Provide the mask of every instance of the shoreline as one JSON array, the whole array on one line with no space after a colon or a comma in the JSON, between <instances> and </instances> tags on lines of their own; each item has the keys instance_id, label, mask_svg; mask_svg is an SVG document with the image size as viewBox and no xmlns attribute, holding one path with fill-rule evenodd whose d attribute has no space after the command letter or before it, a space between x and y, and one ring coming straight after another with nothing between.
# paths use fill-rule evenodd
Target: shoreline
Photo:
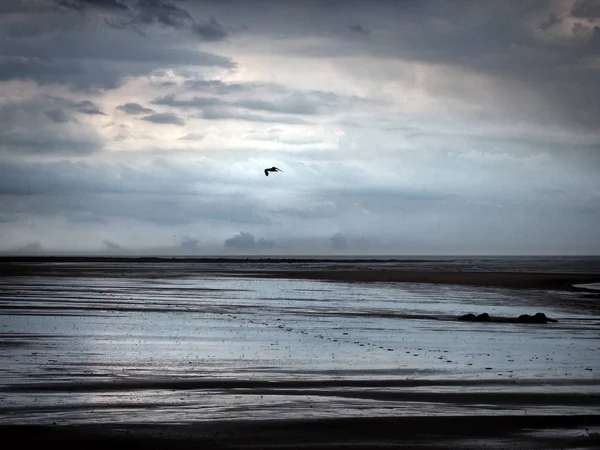
<instances>
[{"instance_id":1,"label":"shoreline","mask_svg":"<svg viewBox=\"0 0 600 450\"><path fill-rule=\"evenodd\" d=\"M117 258L77 258L49 257L31 258L27 257L7 258L0 257L0 277L41 276L67 277L146 276L186 277L203 274L226 276L246 276L256 278L285 278L337 282L370 283L374 282L393 283L416 283L497 287L532 289L565 290L600 294L600 290L577 285L600 284L600 272L588 272L512 270L498 270L494 268L474 270L462 267L444 266L440 260L440 266L422 267L422 263L429 263L433 261L399 260L340 260L318 259L308 261L297 259L241 259L219 258L215 259ZM314 264L331 263L331 265L315 268ZM388 265L382 268L381 263ZM174 268L164 270L168 266ZM94 263L108 263L98 265Z\"/></svg>"}]
</instances>

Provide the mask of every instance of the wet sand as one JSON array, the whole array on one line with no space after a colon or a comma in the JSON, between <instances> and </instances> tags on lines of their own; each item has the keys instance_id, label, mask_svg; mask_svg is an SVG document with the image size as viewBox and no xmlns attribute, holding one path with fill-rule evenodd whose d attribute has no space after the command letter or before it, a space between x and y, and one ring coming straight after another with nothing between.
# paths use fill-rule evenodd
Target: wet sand
<instances>
[{"instance_id":1,"label":"wet sand","mask_svg":"<svg viewBox=\"0 0 600 450\"><path fill-rule=\"evenodd\" d=\"M588 284L600 282L600 274L573 274L539 273L482 272L472 272L454 271L438 272L411 270L412 271L390 269L368 270L347 270L343 270L295 271L262 272L256 275L277 278L294 278L349 282L381 282L414 283L453 284L480 286L489 286L519 288L546 289L575 290L574 284Z\"/></svg>"},{"instance_id":2,"label":"wet sand","mask_svg":"<svg viewBox=\"0 0 600 450\"><path fill-rule=\"evenodd\" d=\"M304 261L284 265L270 261L259 267L236 260L227 262L165 263L173 268L165 271L164 262L108 261L110 265L80 265L68 260L55 267L52 262L1 263L0 274L14 282L14 294L0 303L7 325L17 317L76 317L88 314L144 314L144 319L181 310L195 314L207 324L207 314L214 316L215 329L236 325L235 334L224 335L242 342L260 336L285 343L284 332L302 345L291 352L313 345L343 360L344 353L337 349L353 347L369 355L368 363L382 360L382 355L405 361L422 358L426 349L411 348L405 339L414 333L419 346L428 347L431 372L399 367L393 370L353 366L352 349L346 354L347 362L327 372L312 359L315 370L296 361L288 374L268 367L263 380L238 365L233 373L219 374L218 360L215 372L189 372L187 360L182 361L183 374L158 376L150 365L138 367L150 376L82 374L80 378L61 372L60 362L76 350L79 358L118 355L119 347L98 346L79 350L66 346L63 355L54 353L62 346L48 347L46 368L56 372L30 374L37 379L5 384L0 391L0 442L18 441L18 445L57 445L61 448L282 448L326 449L349 448L488 449L558 449L599 448L600 414L600 384L597 361L576 369L567 367L573 376L530 372L538 360L532 342L559 329L566 340L579 339L592 350L598 346L598 297L580 292L572 285L600 282L600 274L499 272L423 269L419 267L381 268L370 262L361 269L340 264L329 269L312 270ZM559 293L541 303L522 304L530 312L552 307L564 312L558 324L534 325L455 323L452 308L445 316L389 310L378 304L353 312L331 302L336 287L322 294L328 303L301 311L304 322L298 320L300 286L295 289L288 310L274 304L272 315L255 311L253 302L266 298L262 308L282 293L280 285L242 305L243 291L235 302L209 308L201 302L188 299L201 294L192 290L183 292L181 305L170 298L158 303L165 294L157 292L166 277L193 277L197 275L237 278L267 280L317 280L353 285L379 283L450 285L511 288L515 294L528 289ZM503 363L515 373L489 373L486 356L480 353L473 361L482 368L450 378L433 368L459 360L466 347L488 339L490 326L498 335L494 347L510 340L516 363ZM109 286L118 277L139 282L157 297L128 303L97 282L104 279ZM386 335L380 330L367 333L352 321L364 318L374 325L378 320L399 321L397 348L369 342ZM43 417L44 408L56 418L56 423L9 420L13 415L32 411ZM0 343L27 348L35 344L35 335L4 336ZM62 293L60 277L65 277L65 288L74 289L72 280L82 280L82 288L57 301L51 288ZM458 340L455 347L448 346L450 336L472 329L473 343ZM212 418L208 412L235 398L227 416ZM440 301L426 290L414 290L424 304ZM152 410L162 408L173 412L169 419L153 420ZM128 347L138 352L124 362L126 368L145 354L139 347ZM311 321L331 315L332 321L314 329ZM72 334L77 339L86 339L86 322ZM90 413L77 421L59 419L77 414L78 409ZM102 371L121 366L98 359ZM171 324L184 342L186 337L179 325ZM56 285L44 285L40 279L56 279ZM362 296L361 291L344 291L346 296ZM78 398L97 399L92 403L72 401ZM334 321L347 320L337 332ZM280 403L266 404L266 399L284 399ZM82 294L89 295L91 304L81 301ZM61 334L56 342L65 343L68 336ZM456 295L455 291L442 291L441 296ZM546 355L560 362L564 355ZM423 340L425 335L436 337L431 343ZM151 400L157 392L164 403ZM208 299L213 289L203 285ZM209 358L197 366L206 370ZM0 364L23 361L0 359ZM19 276L35 280L19 283ZM267 344L256 352L271 351ZM3 402L16 399L16 407ZM487 307L500 299L492 296ZM551 362L539 367L550 371ZM133 282L131 293L140 291Z\"/></svg>"},{"instance_id":3,"label":"wet sand","mask_svg":"<svg viewBox=\"0 0 600 450\"><path fill-rule=\"evenodd\" d=\"M583 428L600 424L599 416L577 416L565 417L528 416L524 417L427 417L395 418L383 417L301 420L251 421L247 420L175 425L87 425L54 427L34 426L11 426L0 428L0 439L4 442L14 442L21 446L57 446L61 449L100 448L123 449L139 448L160 449L253 449L262 448L309 449L313 450L370 448L443 449L576 449L586 448L595 449L600 445L600 438L587 435ZM576 434L559 432L562 427L580 427L583 433ZM549 433L540 433L540 430L557 430Z\"/></svg>"},{"instance_id":4,"label":"wet sand","mask_svg":"<svg viewBox=\"0 0 600 450\"><path fill-rule=\"evenodd\" d=\"M452 284L479 286L488 286L533 289L584 290L573 285L600 283L600 273L595 266L589 265L595 270L563 273L553 271L537 272L516 267L513 271L509 266L501 271L484 267L474 271L468 264L460 266L446 261L414 260L393 261L385 260L328 260L324 259L313 261L302 259L271 259L192 258L182 259L156 258L118 258L16 257L12 258L2 257L0 261L0 276L28 276L41 275L64 276L95 276L126 272L128 276L184 276L196 273L220 273L226 275L241 275L274 278L290 278L364 283L373 282ZM163 270L157 271L156 265L169 267L169 274ZM100 263L92 268L85 264ZM318 270L313 269L315 265L320 266Z\"/></svg>"}]
</instances>

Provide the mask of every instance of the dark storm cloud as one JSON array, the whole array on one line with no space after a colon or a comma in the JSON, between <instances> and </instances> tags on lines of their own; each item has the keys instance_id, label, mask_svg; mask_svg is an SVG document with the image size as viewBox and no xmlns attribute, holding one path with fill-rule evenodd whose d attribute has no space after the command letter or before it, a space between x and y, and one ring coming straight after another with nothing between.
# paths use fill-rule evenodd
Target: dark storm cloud
<instances>
[{"instance_id":1,"label":"dark storm cloud","mask_svg":"<svg viewBox=\"0 0 600 450\"><path fill-rule=\"evenodd\" d=\"M121 105L120 105L116 108L128 114L134 115L137 114L145 114L154 113L154 110L144 107L138 103L134 103L130 102L132 103L128 103Z\"/></svg>"},{"instance_id":2,"label":"dark storm cloud","mask_svg":"<svg viewBox=\"0 0 600 450\"><path fill-rule=\"evenodd\" d=\"M25 74L32 76L39 72L52 79L64 76L73 71L80 72L88 68L101 69L100 65L89 64L96 61L104 64L122 62L130 64L154 63L151 68L140 68L145 72L156 70L162 66L181 65L213 66L225 68L234 68L235 64L228 58L199 51L181 48L173 48L174 42L152 38L130 37L122 36L119 32L103 33L97 30L89 30L88 38L78 33L64 33L50 36L46 39L34 42L17 39L6 39L0 50L0 56L5 55L0 62L4 68L0 72L16 73L12 78L21 77ZM94 73L88 72L87 75L93 78ZM129 67L129 71L135 68Z\"/></svg>"},{"instance_id":3,"label":"dark storm cloud","mask_svg":"<svg viewBox=\"0 0 600 450\"><path fill-rule=\"evenodd\" d=\"M6 14L27 11L30 7L21 0L2 0L0 3L0 14Z\"/></svg>"},{"instance_id":4,"label":"dark storm cloud","mask_svg":"<svg viewBox=\"0 0 600 450\"><path fill-rule=\"evenodd\" d=\"M95 19L98 14L130 14L112 6L114 2L79 2L72 0L71 4L81 5L85 14L81 15L73 11L62 9L65 14L60 14L55 10L45 8L50 3L41 3L22 11L0 17L2 33L2 44L0 48L0 81L17 80L30 80L42 84L65 84L77 89L111 89L119 86L124 78L147 75L159 69L183 66L200 66L233 69L236 65L228 58L181 46L181 37L174 34L160 36L152 33L142 36L121 30L109 30ZM138 2L137 12L144 11L144 21L155 20L161 23L174 23L174 17L178 17L177 7L161 1Z\"/></svg>"},{"instance_id":5,"label":"dark storm cloud","mask_svg":"<svg viewBox=\"0 0 600 450\"><path fill-rule=\"evenodd\" d=\"M142 116L142 120L158 124L170 124L181 125L181 126L185 125L184 119L177 115L172 113L156 113L143 117Z\"/></svg>"},{"instance_id":6,"label":"dark storm cloud","mask_svg":"<svg viewBox=\"0 0 600 450\"><path fill-rule=\"evenodd\" d=\"M88 115L107 115L99 109L93 102L86 100L80 102L73 105L79 112Z\"/></svg>"},{"instance_id":7,"label":"dark storm cloud","mask_svg":"<svg viewBox=\"0 0 600 450\"><path fill-rule=\"evenodd\" d=\"M593 34L591 39L591 43L593 47L599 49L600 51L600 26L595 26L593 30Z\"/></svg>"},{"instance_id":8,"label":"dark storm cloud","mask_svg":"<svg viewBox=\"0 0 600 450\"><path fill-rule=\"evenodd\" d=\"M600 18L600 2L597 0L577 0L573 5L571 9L570 13L573 17L589 19L596 19Z\"/></svg>"},{"instance_id":9,"label":"dark storm cloud","mask_svg":"<svg viewBox=\"0 0 600 450\"><path fill-rule=\"evenodd\" d=\"M71 9L78 11L82 11L88 7L93 7L101 9L126 11L128 10L128 6L122 3L117 0L55 0L58 5Z\"/></svg>"},{"instance_id":10,"label":"dark storm cloud","mask_svg":"<svg viewBox=\"0 0 600 450\"><path fill-rule=\"evenodd\" d=\"M348 28L352 31L360 34L367 35L371 34L370 30L365 29L362 25L358 24L353 24L355 25L349 25Z\"/></svg>"},{"instance_id":11,"label":"dark storm cloud","mask_svg":"<svg viewBox=\"0 0 600 450\"><path fill-rule=\"evenodd\" d=\"M57 0L58 4L74 11L85 13L90 7L103 12L112 14L104 18L104 22L109 26L115 29L124 29L136 31L142 35L146 34L145 28L150 25L156 24L177 29L189 28L193 34L203 41L210 42L222 41L228 37L228 32L214 17L206 22L196 22L187 10L180 6L179 2L164 0L141 0L125 2L114 0Z\"/></svg>"},{"instance_id":12,"label":"dark storm cloud","mask_svg":"<svg viewBox=\"0 0 600 450\"><path fill-rule=\"evenodd\" d=\"M181 239L180 246L183 249L190 250L196 250L199 243L199 240L189 236L185 236Z\"/></svg>"},{"instance_id":13,"label":"dark storm cloud","mask_svg":"<svg viewBox=\"0 0 600 450\"><path fill-rule=\"evenodd\" d=\"M154 67L144 67L140 65L125 67L117 67L108 62L99 62L88 61L84 64L67 58L49 59L41 59L33 57L0 57L0 81L21 80L33 81L41 85L56 84L68 85L79 90L89 90L94 88L109 89L118 87L123 79L129 76L146 74L153 71Z\"/></svg>"},{"instance_id":14,"label":"dark storm cloud","mask_svg":"<svg viewBox=\"0 0 600 450\"><path fill-rule=\"evenodd\" d=\"M44 114L53 121L57 123L65 123L69 121L70 120L67 114L62 110L50 110L48 111L44 111Z\"/></svg>"},{"instance_id":15,"label":"dark storm cloud","mask_svg":"<svg viewBox=\"0 0 600 450\"><path fill-rule=\"evenodd\" d=\"M48 83L61 83L67 80L72 79L85 74L85 70L81 64L71 61L65 61L64 64L52 61L35 58L21 57L4 57L0 56L0 81L5 81L17 79L22 79L35 81L41 84Z\"/></svg>"},{"instance_id":16,"label":"dark storm cloud","mask_svg":"<svg viewBox=\"0 0 600 450\"><path fill-rule=\"evenodd\" d=\"M228 37L228 33L220 23L216 19L212 18L209 22L203 24L201 23L197 23L192 26L192 29L195 34L202 38L202 40L211 42L214 41L220 41L225 39Z\"/></svg>"},{"instance_id":17,"label":"dark storm cloud","mask_svg":"<svg viewBox=\"0 0 600 450\"><path fill-rule=\"evenodd\" d=\"M600 97L597 69L590 63L598 54L600 43L593 27L597 18L598 1L577 1L573 6L571 19L580 17L583 40L552 34L564 17L559 4L551 1L510 1L486 2L475 8L470 2L454 1L374 1L365 9L365 1L329 2L287 2L283 5L265 1L246 3L235 0L222 5L200 2L188 8L196 14L226 15L231 28L248 27L239 33L272 43L269 53L290 53L295 57L322 58L335 62L346 57L354 59L343 67L347 74L388 82L398 77L398 71L385 71L373 66L376 62L360 61L361 57L378 58L386 62L419 63L441 69L448 66L457 78L482 77L489 79L497 89L480 92L467 86L458 91L438 85L442 75L425 79L434 96L475 104L491 97L486 105L490 120L525 122L545 126L563 126L593 133L600 121L597 103L589 100ZM366 23L378 31L366 39L349 39L338 31L347 28L354 25ZM423 78L412 73L407 67L407 81L415 80L417 90ZM539 39L540 27L545 29L546 39ZM361 35L360 28L354 26L354 32Z\"/></svg>"},{"instance_id":18,"label":"dark storm cloud","mask_svg":"<svg viewBox=\"0 0 600 450\"><path fill-rule=\"evenodd\" d=\"M546 21L545 21L540 24L540 28L545 31L551 28L555 25L562 23L562 18L558 17L555 13L551 13Z\"/></svg>"},{"instance_id":19,"label":"dark storm cloud","mask_svg":"<svg viewBox=\"0 0 600 450\"><path fill-rule=\"evenodd\" d=\"M137 20L143 23L148 23L157 22L167 26L180 27L187 21L193 20L188 11L179 7L175 3L164 0L139 0L137 4L138 11Z\"/></svg>"},{"instance_id":20,"label":"dark storm cloud","mask_svg":"<svg viewBox=\"0 0 600 450\"><path fill-rule=\"evenodd\" d=\"M55 104L60 105L65 108L70 108L82 114L88 115L90 116L101 115L105 116L106 114L98 108L98 106L93 102L89 100L82 100L78 101L61 97L51 96L49 95L44 97L44 99L39 101L44 101L51 102Z\"/></svg>"},{"instance_id":21,"label":"dark storm cloud","mask_svg":"<svg viewBox=\"0 0 600 450\"><path fill-rule=\"evenodd\" d=\"M127 4L117 0L57 0L58 5L80 12L86 12L89 8L102 10L105 12L120 13L113 20L109 20L110 24L124 27L138 24L142 24L146 25L155 23L178 28L182 26L187 21L191 21L192 19L188 11L178 6L173 2L165 0L143 0L131 1ZM119 17L119 22L115 21Z\"/></svg>"},{"instance_id":22,"label":"dark storm cloud","mask_svg":"<svg viewBox=\"0 0 600 450\"><path fill-rule=\"evenodd\" d=\"M241 249L245 250L250 249L254 249L255 245L255 238L252 234L241 231L239 234L229 239L225 240L224 245L225 247L229 247L237 249Z\"/></svg>"},{"instance_id":23,"label":"dark storm cloud","mask_svg":"<svg viewBox=\"0 0 600 450\"><path fill-rule=\"evenodd\" d=\"M229 248L240 250L267 250L271 249L275 247L275 242L269 239L263 238L256 239L252 234L245 232L241 231L239 234L231 238L225 240L224 247Z\"/></svg>"}]
</instances>

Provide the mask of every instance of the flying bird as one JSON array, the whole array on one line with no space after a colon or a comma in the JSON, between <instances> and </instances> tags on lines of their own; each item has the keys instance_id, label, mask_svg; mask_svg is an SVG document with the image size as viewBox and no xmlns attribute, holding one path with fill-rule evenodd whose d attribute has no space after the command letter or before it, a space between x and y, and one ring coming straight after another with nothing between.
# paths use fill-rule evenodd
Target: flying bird
<instances>
[{"instance_id":1,"label":"flying bird","mask_svg":"<svg viewBox=\"0 0 600 450\"><path fill-rule=\"evenodd\" d=\"M282 170L276 167L272 167L264 170L265 175L268 176L269 176L269 172L278 172L278 171L282 172Z\"/></svg>"}]
</instances>

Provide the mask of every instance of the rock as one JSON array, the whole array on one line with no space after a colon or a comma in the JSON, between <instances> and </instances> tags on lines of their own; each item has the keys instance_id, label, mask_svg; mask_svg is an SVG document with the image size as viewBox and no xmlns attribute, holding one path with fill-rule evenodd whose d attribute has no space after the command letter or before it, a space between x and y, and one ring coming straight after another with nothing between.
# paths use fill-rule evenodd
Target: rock
<instances>
[{"instance_id":1,"label":"rock","mask_svg":"<svg viewBox=\"0 0 600 450\"><path fill-rule=\"evenodd\" d=\"M459 317L459 320L465 321L478 322L487 322L491 321L491 319L488 313L483 313L476 316L473 314L469 313Z\"/></svg>"},{"instance_id":2,"label":"rock","mask_svg":"<svg viewBox=\"0 0 600 450\"><path fill-rule=\"evenodd\" d=\"M543 324L550 322L559 322L555 319L548 318L544 313L539 312L534 315L525 314L521 315L516 318L512 318L490 317L488 313L483 313L476 315L471 313L459 316L458 320L472 322L483 322L506 323L520 323Z\"/></svg>"},{"instance_id":3,"label":"rock","mask_svg":"<svg viewBox=\"0 0 600 450\"><path fill-rule=\"evenodd\" d=\"M532 316L527 314L520 315L516 320L520 323L528 323L545 324L549 322L557 322L557 320L548 318L544 313L539 313L539 312Z\"/></svg>"},{"instance_id":4,"label":"rock","mask_svg":"<svg viewBox=\"0 0 600 450\"><path fill-rule=\"evenodd\" d=\"M464 321L477 321L477 317L473 314L471 313L467 314L466 314L459 317L459 320Z\"/></svg>"}]
</instances>

